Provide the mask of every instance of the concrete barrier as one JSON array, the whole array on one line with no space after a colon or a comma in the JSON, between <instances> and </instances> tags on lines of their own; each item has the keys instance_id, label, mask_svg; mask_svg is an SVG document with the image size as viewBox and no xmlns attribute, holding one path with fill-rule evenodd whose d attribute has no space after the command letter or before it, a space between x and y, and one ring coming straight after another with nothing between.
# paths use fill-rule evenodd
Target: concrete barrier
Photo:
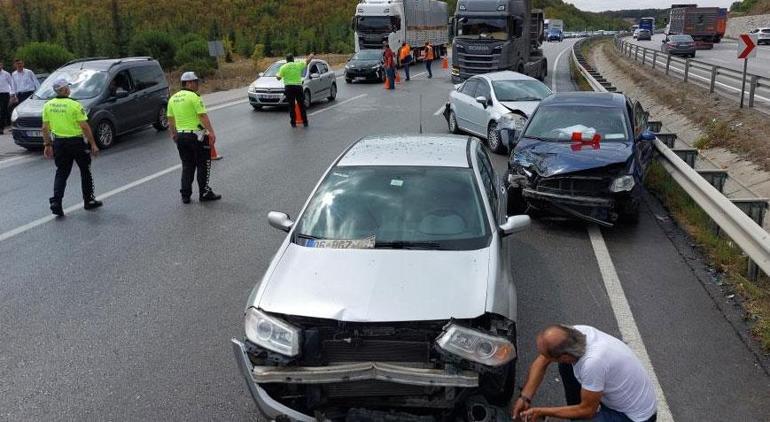
<instances>
[{"instance_id":1,"label":"concrete barrier","mask_svg":"<svg viewBox=\"0 0 770 422\"><path fill-rule=\"evenodd\" d=\"M766 14L764 15L760 15L748 16L729 18L726 30L726 37L730 38L737 39L740 34L747 33L759 27L770 27L770 14Z\"/></svg>"}]
</instances>

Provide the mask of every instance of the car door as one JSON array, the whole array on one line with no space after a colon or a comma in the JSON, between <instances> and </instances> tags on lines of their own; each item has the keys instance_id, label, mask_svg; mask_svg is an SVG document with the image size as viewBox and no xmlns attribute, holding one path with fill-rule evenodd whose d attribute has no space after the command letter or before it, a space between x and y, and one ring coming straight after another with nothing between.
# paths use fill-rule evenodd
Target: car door
<instances>
[{"instance_id":1,"label":"car door","mask_svg":"<svg viewBox=\"0 0 770 422\"><path fill-rule=\"evenodd\" d=\"M153 123L157 120L159 111L162 104L162 96L158 91L160 87L159 81L156 74L156 66L151 66L146 65L130 68L129 72L135 87L138 105L137 110L137 125L142 126Z\"/></svg>"},{"instance_id":2,"label":"car door","mask_svg":"<svg viewBox=\"0 0 770 422\"><path fill-rule=\"evenodd\" d=\"M654 151L654 142L642 140L642 134L648 130L648 113L644 110L642 105L638 101L634 103L633 110L634 138L635 151L637 156L641 172L640 176L642 178L652 160Z\"/></svg>"},{"instance_id":3,"label":"car door","mask_svg":"<svg viewBox=\"0 0 770 422\"><path fill-rule=\"evenodd\" d=\"M323 92L324 96L329 96L331 93L331 86L335 83L336 79L335 73L330 70L327 63L323 62L319 62L319 69L323 83Z\"/></svg>"},{"instance_id":4,"label":"car door","mask_svg":"<svg viewBox=\"0 0 770 422\"><path fill-rule=\"evenodd\" d=\"M308 67L307 76L308 80L308 84L312 97L315 101L323 96L323 81L320 76L319 65L318 61L312 61Z\"/></svg>"},{"instance_id":5,"label":"car door","mask_svg":"<svg viewBox=\"0 0 770 422\"><path fill-rule=\"evenodd\" d=\"M478 78L469 78L463 85L456 95L455 110L455 114L458 125L461 129L468 131L473 131L473 127L471 122L471 118L473 113L473 105L475 102L475 97L476 88L478 85Z\"/></svg>"},{"instance_id":6,"label":"car door","mask_svg":"<svg viewBox=\"0 0 770 422\"><path fill-rule=\"evenodd\" d=\"M139 126L141 121L141 105L138 100L135 86L128 70L123 70L114 75L108 87L107 99L105 101L105 107L114 118L115 130L118 133L123 133Z\"/></svg>"},{"instance_id":7,"label":"car door","mask_svg":"<svg viewBox=\"0 0 770 422\"><path fill-rule=\"evenodd\" d=\"M486 137L487 133L487 128L490 118L491 106L480 104L474 98L473 105L474 105L473 112L473 120L475 124L475 132ZM479 84L476 90L475 98L483 97L489 102L491 98L492 94L491 88L488 81L483 78L479 78Z\"/></svg>"}]
</instances>

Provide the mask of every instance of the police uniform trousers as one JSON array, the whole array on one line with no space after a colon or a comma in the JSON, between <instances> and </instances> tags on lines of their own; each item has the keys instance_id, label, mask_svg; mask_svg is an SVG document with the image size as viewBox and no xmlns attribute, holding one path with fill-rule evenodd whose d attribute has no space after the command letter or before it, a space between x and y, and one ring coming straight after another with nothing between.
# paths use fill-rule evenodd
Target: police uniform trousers
<instances>
[{"instance_id":1,"label":"police uniform trousers","mask_svg":"<svg viewBox=\"0 0 770 422\"><path fill-rule=\"evenodd\" d=\"M182 163L181 187L180 192L183 197L190 197L192 194L192 184L194 179L197 179L199 190L199 195L203 195L210 191L209 183L211 163L209 140L208 136L205 136L203 141L199 141L196 134L192 133L178 133L177 138L177 146Z\"/></svg>"},{"instance_id":2,"label":"police uniform trousers","mask_svg":"<svg viewBox=\"0 0 770 422\"><path fill-rule=\"evenodd\" d=\"M53 203L61 203L66 188L67 180L72 170L73 162L77 164L79 168L81 177L81 186L84 202L94 200L94 184L90 166L91 164L90 147L82 137L62 138L56 137L53 142L54 159L56 167L56 171L54 185L54 196L49 200Z\"/></svg>"},{"instance_id":3,"label":"police uniform trousers","mask_svg":"<svg viewBox=\"0 0 770 422\"><path fill-rule=\"evenodd\" d=\"M293 126L296 121L295 109L295 104L299 105L301 115L303 123L308 123L307 114L304 101L304 91L302 85L287 85L285 88L285 94L289 108L291 123Z\"/></svg>"}]
</instances>

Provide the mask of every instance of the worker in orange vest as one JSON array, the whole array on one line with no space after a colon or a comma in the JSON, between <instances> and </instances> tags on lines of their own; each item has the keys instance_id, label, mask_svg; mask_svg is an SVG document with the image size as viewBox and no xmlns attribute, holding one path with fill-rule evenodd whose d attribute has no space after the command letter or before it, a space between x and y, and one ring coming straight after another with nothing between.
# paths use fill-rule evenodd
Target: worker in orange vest
<instances>
[{"instance_id":1,"label":"worker in orange vest","mask_svg":"<svg viewBox=\"0 0 770 422\"><path fill-rule=\"evenodd\" d=\"M430 42L425 42L424 51L424 59L426 64L426 68L428 73L428 78L432 78L432 74L431 65L435 57L433 48Z\"/></svg>"},{"instance_id":2,"label":"worker in orange vest","mask_svg":"<svg viewBox=\"0 0 770 422\"><path fill-rule=\"evenodd\" d=\"M400 62L403 66L405 71L406 81L410 81L410 72L409 67L412 60L411 47L407 42L403 42L401 47L399 51L399 58Z\"/></svg>"}]
</instances>

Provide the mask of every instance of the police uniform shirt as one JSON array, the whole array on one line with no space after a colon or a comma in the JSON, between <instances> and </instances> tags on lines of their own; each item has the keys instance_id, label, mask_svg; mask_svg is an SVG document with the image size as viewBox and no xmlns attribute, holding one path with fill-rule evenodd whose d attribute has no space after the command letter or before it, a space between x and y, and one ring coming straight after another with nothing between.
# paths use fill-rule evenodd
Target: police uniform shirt
<instances>
[{"instance_id":1,"label":"police uniform shirt","mask_svg":"<svg viewBox=\"0 0 770 422\"><path fill-rule=\"evenodd\" d=\"M207 113L201 97L197 93L187 90L181 90L172 96L169 100L167 108L167 116L174 119L177 131L197 131L201 129L201 123L199 115Z\"/></svg>"},{"instance_id":2,"label":"police uniform shirt","mask_svg":"<svg viewBox=\"0 0 770 422\"><path fill-rule=\"evenodd\" d=\"M84 133L79 123L87 121L87 116L85 111L80 103L70 98L60 98L58 97L47 101L43 108L42 118L44 123L47 123L50 130L56 137L65 138L82 137Z\"/></svg>"},{"instance_id":3,"label":"police uniform shirt","mask_svg":"<svg viewBox=\"0 0 770 422\"><path fill-rule=\"evenodd\" d=\"M283 81L285 86L296 85L302 85L302 79L306 66L305 62L299 61L301 62L292 62L282 65L278 72L277 76L281 77Z\"/></svg>"}]
</instances>

